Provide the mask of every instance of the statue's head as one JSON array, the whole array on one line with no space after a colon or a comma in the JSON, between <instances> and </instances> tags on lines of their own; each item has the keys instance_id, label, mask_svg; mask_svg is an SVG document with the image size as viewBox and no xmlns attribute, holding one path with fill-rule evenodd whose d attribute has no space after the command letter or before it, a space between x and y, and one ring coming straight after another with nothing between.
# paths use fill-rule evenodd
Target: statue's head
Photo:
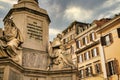
<instances>
[{"instance_id":1,"label":"statue's head","mask_svg":"<svg viewBox=\"0 0 120 80\"><path fill-rule=\"evenodd\" d=\"M9 26L14 27L15 24L14 23L12 19L13 18L6 18L4 22L4 25L11 25Z\"/></svg>"}]
</instances>

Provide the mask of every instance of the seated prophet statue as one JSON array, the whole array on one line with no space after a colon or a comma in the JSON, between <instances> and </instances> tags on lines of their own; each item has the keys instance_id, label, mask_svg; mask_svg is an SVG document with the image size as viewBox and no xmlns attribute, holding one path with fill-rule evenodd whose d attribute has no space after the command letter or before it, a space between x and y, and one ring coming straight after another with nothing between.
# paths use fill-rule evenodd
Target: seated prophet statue
<instances>
[{"instance_id":1,"label":"seated prophet statue","mask_svg":"<svg viewBox=\"0 0 120 80\"><path fill-rule=\"evenodd\" d=\"M60 39L58 35L53 41L54 42L50 42L49 45L49 56L51 60L51 62L48 68L48 70L55 69L60 69L71 68L75 68L75 64L74 66L72 59L72 55L68 52L67 52L62 44L61 40Z\"/></svg>"},{"instance_id":2,"label":"seated prophet statue","mask_svg":"<svg viewBox=\"0 0 120 80\"><path fill-rule=\"evenodd\" d=\"M13 58L18 55L20 50L21 50L21 44L23 43L23 39L21 35L20 30L17 28L12 19L7 18L4 23L4 30L2 32L2 36L0 38L0 57L8 57Z\"/></svg>"}]
</instances>

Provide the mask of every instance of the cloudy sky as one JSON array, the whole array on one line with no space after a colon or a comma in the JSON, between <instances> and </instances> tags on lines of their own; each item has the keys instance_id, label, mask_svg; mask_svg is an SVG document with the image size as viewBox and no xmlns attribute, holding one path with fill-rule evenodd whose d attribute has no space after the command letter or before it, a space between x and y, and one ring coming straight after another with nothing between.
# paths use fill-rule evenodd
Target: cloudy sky
<instances>
[{"instance_id":1,"label":"cloudy sky","mask_svg":"<svg viewBox=\"0 0 120 80\"><path fill-rule=\"evenodd\" d=\"M115 16L113 15L116 14L120 13L120 0L37 0L39 1L39 5L42 9L43 8L47 10L51 20L50 29L49 28L50 32L49 31L50 35L50 40L52 40L55 36L55 35L59 33L63 30L68 27L70 23L76 20L82 22L91 23L93 20L98 19L109 17ZM0 0L0 27L3 27L3 24L2 20L12 6L13 4L17 3L17 0Z\"/></svg>"}]
</instances>

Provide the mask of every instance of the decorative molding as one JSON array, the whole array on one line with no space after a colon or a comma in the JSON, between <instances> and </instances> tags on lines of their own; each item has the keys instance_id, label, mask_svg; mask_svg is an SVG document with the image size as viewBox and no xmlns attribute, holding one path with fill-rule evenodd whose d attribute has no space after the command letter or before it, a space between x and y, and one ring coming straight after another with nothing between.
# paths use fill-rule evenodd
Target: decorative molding
<instances>
[{"instance_id":1,"label":"decorative molding","mask_svg":"<svg viewBox=\"0 0 120 80\"><path fill-rule=\"evenodd\" d=\"M17 12L26 11L33 14L40 16L43 16L47 18L50 23L51 21L48 15L44 13L37 11L26 7L22 7L20 8L14 8L10 10L3 20L3 21L8 17L14 12Z\"/></svg>"},{"instance_id":2,"label":"decorative molding","mask_svg":"<svg viewBox=\"0 0 120 80\"><path fill-rule=\"evenodd\" d=\"M37 75L41 74L44 75L42 74L47 75L60 74L67 74L76 73L77 71L77 69L69 69L61 70L57 70L53 71L55 70L51 71L43 70L33 69L29 69L25 68L22 66L18 64L11 59L6 57L7 58L0 58L0 66L9 66L19 71L25 75L30 75L37 74L35 75L39 74Z\"/></svg>"},{"instance_id":3,"label":"decorative molding","mask_svg":"<svg viewBox=\"0 0 120 80\"><path fill-rule=\"evenodd\" d=\"M78 54L94 46L100 43L99 39L98 41L96 41L89 45L87 45L83 48L76 51L75 53Z\"/></svg>"}]
</instances>

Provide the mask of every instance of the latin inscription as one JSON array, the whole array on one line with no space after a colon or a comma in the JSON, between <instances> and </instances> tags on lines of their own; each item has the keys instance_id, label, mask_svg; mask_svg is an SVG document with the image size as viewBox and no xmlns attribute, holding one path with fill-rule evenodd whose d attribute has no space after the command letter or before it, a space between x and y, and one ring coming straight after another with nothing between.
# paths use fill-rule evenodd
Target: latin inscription
<instances>
[{"instance_id":1,"label":"latin inscription","mask_svg":"<svg viewBox=\"0 0 120 80\"><path fill-rule=\"evenodd\" d=\"M32 23L28 23L27 25L27 29L28 29L27 33L29 36L29 38L33 38L37 40L42 40L42 35L43 31L41 26L38 26L36 22Z\"/></svg>"}]
</instances>

